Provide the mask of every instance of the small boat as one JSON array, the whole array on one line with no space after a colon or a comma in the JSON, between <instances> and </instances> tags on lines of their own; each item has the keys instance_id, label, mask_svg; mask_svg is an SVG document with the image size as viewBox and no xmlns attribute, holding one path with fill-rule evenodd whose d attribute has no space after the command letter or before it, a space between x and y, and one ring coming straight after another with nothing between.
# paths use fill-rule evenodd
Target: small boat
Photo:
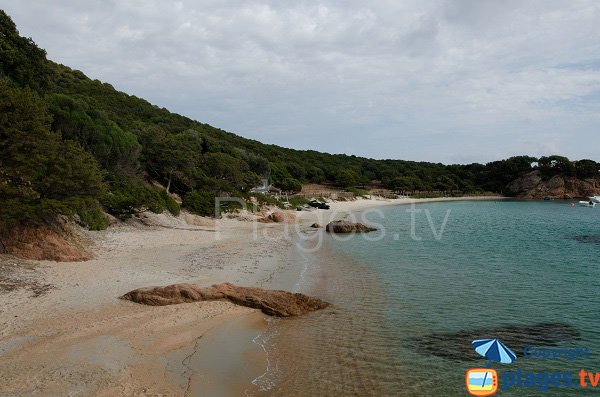
<instances>
[{"instance_id":1,"label":"small boat","mask_svg":"<svg viewBox=\"0 0 600 397\"><path fill-rule=\"evenodd\" d=\"M589 200L597 204L600 204L600 196L593 196L589 197Z\"/></svg>"},{"instance_id":2,"label":"small boat","mask_svg":"<svg viewBox=\"0 0 600 397\"><path fill-rule=\"evenodd\" d=\"M590 200L588 201L579 201L579 205L585 207L595 207L596 205L596 203L594 201Z\"/></svg>"}]
</instances>

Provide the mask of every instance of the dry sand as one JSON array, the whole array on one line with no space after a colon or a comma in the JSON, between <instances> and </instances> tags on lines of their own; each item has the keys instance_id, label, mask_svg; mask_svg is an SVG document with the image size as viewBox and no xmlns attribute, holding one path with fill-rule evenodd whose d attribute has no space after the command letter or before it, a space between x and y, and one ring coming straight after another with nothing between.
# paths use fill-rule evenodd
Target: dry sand
<instances>
[{"instance_id":1,"label":"dry sand","mask_svg":"<svg viewBox=\"0 0 600 397\"><path fill-rule=\"evenodd\" d=\"M143 227L130 225L114 227L102 232L90 232L95 259L86 262L70 263L19 260L9 256L0 256L0 396L239 396L254 387L250 382L264 371L266 361L261 347L251 342L266 326L266 318L256 310L240 307L227 302L208 302L159 307L150 307L116 299L123 294L139 287L185 282L207 285L224 282L266 288L293 289L303 267L292 254L295 233L304 231L314 221L324 225L331 220L344 218L347 214L375 207L411 203L409 199L391 200L362 200L332 203L332 211L292 212L300 221L295 224L261 224L226 219L216 223L192 217L146 216Z\"/></svg>"}]
</instances>

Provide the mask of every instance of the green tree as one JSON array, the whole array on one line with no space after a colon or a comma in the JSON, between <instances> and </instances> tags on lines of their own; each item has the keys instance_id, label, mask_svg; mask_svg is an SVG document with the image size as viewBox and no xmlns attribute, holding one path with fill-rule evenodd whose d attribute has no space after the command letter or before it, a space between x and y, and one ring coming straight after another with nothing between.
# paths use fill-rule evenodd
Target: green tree
<instances>
[{"instance_id":1,"label":"green tree","mask_svg":"<svg viewBox=\"0 0 600 397\"><path fill-rule=\"evenodd\" d=\"M7 77L21 86L26 86L38 91L47 89L50 70L46 57L46 52L38 47L31 38L21 37L14 23L8 15L2 10L0 10L0 77Z\"/></svg>"},{"instance_id":2,"label":"green tree","mask_svg":"<svg viewBox=\"0 0 600 397\"><path fill-rule=\"evenodd\" d=\"M142 147L133 133L124 131L115 123L108 118L106 114L90 106L87 102L89 98L59 94L52 94L45 97L53 117L52 129L62 132L63 138L75 140L80 143L82 147L93 154L105 168L120 167L126 169L134 169L137 165L138 157Z\"/></svg>"},{"instance_id":3,"label":"green tree","mask_svg":"<svg viewBox=\"0 0 600 397\"><path fill-rule=\"evenodd\" d=\"M205 216L215 216L215 194L211 192L190 192L185 195L183 199L183 206L193 213L198 215Z\"/></svg>"},{"instance_id":4,"label":"green tree","mask_svg":"<svg viewBox=\"0 0 600 397\"><path fill-rule=\"evenodd\" d=\"M336 184L341 187L353 187L357 184L358 180L358 175L354 170L348 169L339 169L336 174L335 177Z\"/></svg>"},{"instance_id":5,"label":"green tree","mask_svg":"<svg viewBox=\"0 0 600 397\"><path fill-rule=\"evenodd\" d=\"M203 164L204 172L211 177L229 182L234 189L244 191L255 186L259 181L259 177L250 172L248 165L242 160L225 153L208 153L204 155Z\"/></svg>"},{"instance_id":6,"label":"green tree","mask_svg":"<svg viewBox=\"0 0 600 397\"><path fill-rule=\"evenodd\" d=\"M196 178L203 176L199 170L201 153L203 141L199 133L192 130L187 130L180 134L170 134L160 127L150 126L144 129L140 134L143 145L143 160L146 166L153 175L165 181L167 192L170 192L174 180L178 183L183 191L192 189L195 185Z\"/></svg>"},{"instance_id":7,"label":"green tree","mask_svg":"<svg viewBox=\"0 0 600 397\"><path fill-rule=\"evenodd\" d=\"M301 191L302 189L302 185L297 179L291 178L285 178L281 184L280 185L282 190L289 192L295 193Z\"/></svg>"},{"instance_id":8,"label":"green tree","mask_svg":"<svg viewBox=\"0 0 600 397\"><path fill-rule=\"evenodd\" d=\"M576 162L575 166L576 168L576 174L578 178L591 178L600 176L600 164L592 160L587 159L583 159Z\"/></svg>"},{"instance_id":9,"label":"green tree","mask_svg":"<svg viewBox=\"0 0 600 397\"><path fill-rule=\"evenodd\" d=\"M5 81L0 81L0 200L3 204L0 208L0 218L4 221L49 220L56 214L72 215L98 205L96 198L104 192L105 185L96 160L76 143L71 141L62 141L60 135L50 130L50 117L44 103L33 91L9 87Z\"/></svg>"}]
</instances>

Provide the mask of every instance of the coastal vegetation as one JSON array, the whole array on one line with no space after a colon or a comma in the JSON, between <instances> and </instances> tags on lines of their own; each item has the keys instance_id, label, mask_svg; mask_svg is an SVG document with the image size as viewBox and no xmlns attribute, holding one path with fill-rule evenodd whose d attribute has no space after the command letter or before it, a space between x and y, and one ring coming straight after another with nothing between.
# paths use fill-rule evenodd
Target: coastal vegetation
<instances>
[{"instance_id":1,"label":"coastal vegetation","mask_svg":"<svg viewBox=\"0 0 600 397\"><path fill-rule=\"evenodd\" d=\"M363 195L368 187L375 186L412 194L428 192L451 194L474 194L488 192L507 194L507 186L516 179L536 170L547 180L557 175L579 178L599 178L600 164L592 160L571 161L561 156L541 157L519 156L483 164L452 165L387 159L379 160L341 154L330 154L309 150L293 150L248 139L168 111L139 98L117 91L109 84L88 78L82 72L50 61L32 39L22 37L10 17L0 9L0 202L0 223L49 222L58 214L71 217L90 229L103 229L109 224L104 212L123 219L142 211L179 213L181 205L197 215L214 214L214 197L222 195L251 199L250 191L263 177L287 193L298 192L304 183L325 183ZM302 200L289 198L290 203Z\"/></svg>"}]
</instances>

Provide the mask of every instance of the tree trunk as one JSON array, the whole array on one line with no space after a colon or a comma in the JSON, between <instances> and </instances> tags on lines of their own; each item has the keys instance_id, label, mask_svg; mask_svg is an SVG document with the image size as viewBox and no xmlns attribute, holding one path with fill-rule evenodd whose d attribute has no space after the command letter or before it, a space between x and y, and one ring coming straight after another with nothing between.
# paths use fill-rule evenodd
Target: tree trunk
<instances>
[{"instance_id":1,"label":"tree trunk","mask_svg":"<svg viewBox=\"0 0 600 397\"><path fill-rule=\"evenodd\" d=\"M172 173L173 172L169 173L169 177L168 182L166 189L167 193L170 193L170 189L172 180Z\"/></svg>"}]
</instances>

